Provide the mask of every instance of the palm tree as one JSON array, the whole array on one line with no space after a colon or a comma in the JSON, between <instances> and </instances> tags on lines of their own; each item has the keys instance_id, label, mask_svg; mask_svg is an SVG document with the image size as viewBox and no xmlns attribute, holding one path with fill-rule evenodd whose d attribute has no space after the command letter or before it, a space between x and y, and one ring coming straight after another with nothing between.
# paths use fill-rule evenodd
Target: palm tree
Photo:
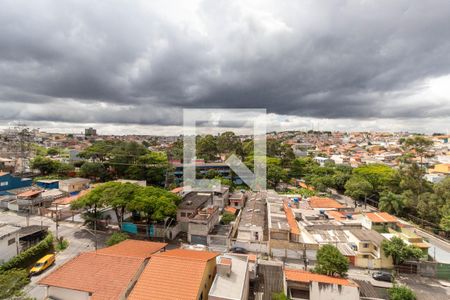
<instances>
[{"instance_id":1,"label":"palm tree","mask_svg":"<svg viewBox=\"0 0 450 300\"><path fill-rule=\"evenodd\" d=\"M384 192L386 193L382 193L379 202L379 209L386 212L396 214L396 215L400 214L404 207L404 202L402 196L391 192Z\"/></svg>"}]
</instances>

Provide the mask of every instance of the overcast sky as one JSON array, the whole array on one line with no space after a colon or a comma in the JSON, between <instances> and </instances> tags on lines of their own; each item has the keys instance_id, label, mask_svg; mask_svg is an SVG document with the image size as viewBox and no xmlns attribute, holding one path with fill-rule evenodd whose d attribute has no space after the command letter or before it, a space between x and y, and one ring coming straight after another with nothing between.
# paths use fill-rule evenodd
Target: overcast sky
<instances>
[{"instance_id":1,"label":"overcast sky","mask_svg":"<svg viewBox=\"0 0 450 300\"><path fill-rule=\"evenodd\" d=\"M266 108L269 114L269 129L384 130L436 131L445 132L450 128L450 4L449 0L359 1L242 0L174 1L56 0L52 1L0 0L0 128L12 121L23 121L32 126L55 131L79 131L86 126L98 127L100 133L118 133L179 134L183 108Z\"/></svg>"}]
</instances>

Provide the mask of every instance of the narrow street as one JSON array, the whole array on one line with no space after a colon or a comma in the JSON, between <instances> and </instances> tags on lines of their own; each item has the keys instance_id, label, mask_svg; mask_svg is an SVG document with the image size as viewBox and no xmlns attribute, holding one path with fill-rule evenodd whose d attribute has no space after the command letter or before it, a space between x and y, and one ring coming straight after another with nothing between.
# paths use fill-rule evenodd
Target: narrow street
<instances>
[{"instance_id":1,"label":"narrow street","mask_svg":"<svg viewBox=\"0 0 450 300\"><path fill-rule=\"evenodd\" d=\"M29 296L38 300L44 299L45 295L45 289L37 284L40 279L46 276L51 272L70 259L82 252L91 251L95 250L95 239L93 235L82 227L82 223L76 223L61 221L59 223L58 236L63 237L68 240L69 244L68 248L56 255L55 264L49 269L37 276L32 277L30 283L24 289ZM11 212L2 212L0 214L0 223L7 223L15 225L26 226L27 224L27 217ZM48 226L50 231L56 236L56 223L49 218L37 216L31 216L29 219L29 225L37 225ZM104 234L99 233L97 236L98 249L104 247L106 238Z\"/></svg>"}]
</instances>

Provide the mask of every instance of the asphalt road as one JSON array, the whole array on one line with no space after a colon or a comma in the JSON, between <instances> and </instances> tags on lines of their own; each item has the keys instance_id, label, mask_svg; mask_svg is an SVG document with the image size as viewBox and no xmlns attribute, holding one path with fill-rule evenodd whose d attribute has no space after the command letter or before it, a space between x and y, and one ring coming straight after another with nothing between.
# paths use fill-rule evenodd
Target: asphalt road
<instances>
[{"instance_id":1,"label":"asphalt road","mask_svg":"<svg viewBox=\"0 0 450 300\"><path fill-rule=\"evenodd\" d=\"M31 297L40 300L45 298L45 291L44 287L38 285L37 282L49 274L61 265L82 252L91 251L95 250L95 239L93 235L83 228L81 223L63 222L59 222L58 236L63 237L69 241L69 247L56 255L55 264L40 275L32 277L30 283L24 289L27 294ZM0 223L6 223L24 226L28 225L27 224L26 216L18 215L12 212L0 212ZM56 236L56 226L54 221L45 217L35 216L31 216L29 220L29 225L38 225L49 226L49 230ZM97 237L98 248L104 247L106 236L102 234L98 234Z\"/></svg>"}]
</instances>

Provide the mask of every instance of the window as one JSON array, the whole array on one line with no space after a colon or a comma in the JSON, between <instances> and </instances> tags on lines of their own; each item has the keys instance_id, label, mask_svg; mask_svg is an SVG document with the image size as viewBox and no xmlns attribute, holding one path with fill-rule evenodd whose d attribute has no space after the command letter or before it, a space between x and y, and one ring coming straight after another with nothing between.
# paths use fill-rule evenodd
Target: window
<instances>
[{"instance_id":1,"label":"window","mask_svg":"<svg viewBox=\"0 0 450 300\"><path fill-rule=\"evenodd\" d=\"M8 246L14 244L15 242L15 238L11 238L13 239L8 240Z\"/></svg>"},{"instance_id":2,"label":"window","mask_svg":"<svg viewBox=\"0 0 450 300\"><path fill-rule=\"evenodd\" d=\"M369 247L369 243L363 243L363 248L368 248Z\"/></svg>"},{"instance_id":3,"label":"window","mask_svg":"<svg viewBox=\"0 0 450 300\"><path fill-rule=\"evenodd\" d=\"M369 257L369 255L363 255L364 260L365 259L368 259Z\"/></svg>"},{"instance_id":4,"label":"window","mask_svg":"<svg viewBox=\"0 0 450 300\"><path fill-rule=\"evenodd\" d=\"M8 186L9 183L6 181L4 182L0 182L0 186Z\"/></svg>"},{"instance_id":5,"label":"window","mask_svg":"<svg viewBox=\"0 0 450 300\"><path fill-rule=\"evenodd\" d=\"M374 250L377 251L378 250L377 246L374 245Z\"/></svg>"}]
</instances>

